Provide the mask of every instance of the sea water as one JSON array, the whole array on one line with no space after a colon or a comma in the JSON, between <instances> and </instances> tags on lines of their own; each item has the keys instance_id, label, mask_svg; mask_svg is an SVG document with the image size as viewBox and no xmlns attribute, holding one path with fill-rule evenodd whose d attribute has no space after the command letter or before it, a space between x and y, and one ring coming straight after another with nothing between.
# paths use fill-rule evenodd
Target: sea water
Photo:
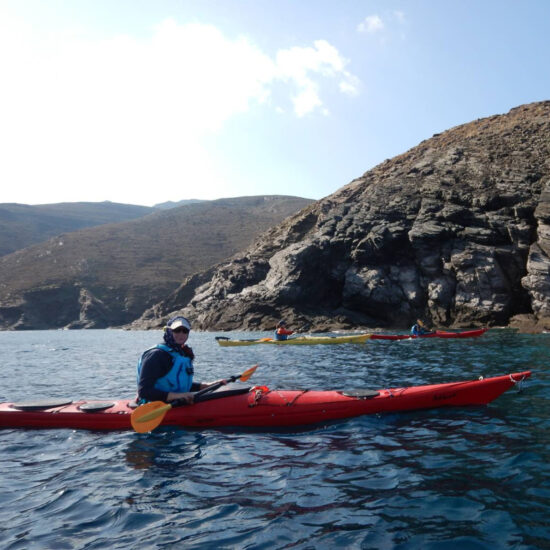
<instances>
[{"instance_id":1,"label":"sea water","mask_svg":"<svg viewBox=\"0 0 550 550\"><path fill-rule=\"evenodd\" d=\"M268 336L264 333L192 333L189 342L196 354L196 379L207 381L238 374L257 362L260 366L249 383L289 389L373 389L464 380L532 369L533 374L520 393L514 387L487 407L467 407L369 416L302 429L270 430L223 429L193 430L160 428L151 433L0 429L0 548L7 550L228 548L243 549L533 549L550 548L550 335L522 335L506 330L491 330L479 339L464 340L371 341L364 345L218 347L214 335L245 338ZM135 396L135 365L141 352L161 340L160 331L85 330L0 332L0 401L25 401L48 398L85 398L105 400Z\"/></svg>"}]
</instances>

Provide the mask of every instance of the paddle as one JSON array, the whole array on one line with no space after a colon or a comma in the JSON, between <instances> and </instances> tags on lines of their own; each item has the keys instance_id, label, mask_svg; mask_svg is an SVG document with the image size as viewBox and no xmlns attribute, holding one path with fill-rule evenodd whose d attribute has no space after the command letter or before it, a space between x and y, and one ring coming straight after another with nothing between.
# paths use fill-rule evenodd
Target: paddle
<instances>
[{"instance_id":1,"label":"paddle","mask_svg":"<svg viewBox=\"0 0 550 550\"><path fill-rule=\"evenodd\" d=\"M421 332L420 336L428 334L432 334L436 332L436 331L427 326L425 326L427 325L421 321L423 320L418 319L417 322L418 326L425 332Z\"/></svg>"},{"instance_id":2,"label":"paddle","mask_svg":"<svg viewBox=\"0 0 550 550\"><path fill-rule=\"evenodd\" d=\"M295 331L293 331L293 335L288 338L289 340L297 338L304 338L303 333L308 334L303 331L307 331L311 326L311 323L307 323ZM298 336L298 335L302 335L303 336Z\"/></svg>"},{"instance_id":3,"label":"paddle","mask_svg":"<svg viewBox=\"0 0 550 550\"><path fill-rule=\"evenodd\" d=\"M165 415L175 404L167 404L161 401L157 401L147 403L136 408L131 415L131 422L132 426L136 432L141 433L149 432L156 428L162 421ZM214 391L226 383L233 382L237 380L245 382L250 378L259 365L255 365L239 375L234 375L227 379L227 382L222 381L214 383L194 394L194 399L207 393Z\"/></svg>"}]
</instances>

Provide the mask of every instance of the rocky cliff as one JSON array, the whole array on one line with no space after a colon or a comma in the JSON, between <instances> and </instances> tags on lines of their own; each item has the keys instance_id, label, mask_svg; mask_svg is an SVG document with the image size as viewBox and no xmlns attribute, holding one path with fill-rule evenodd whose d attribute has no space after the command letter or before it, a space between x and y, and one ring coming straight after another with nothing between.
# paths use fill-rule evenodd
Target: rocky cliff
<instances>
[{"instance_id":1,"label":"rocky cliff","mask_svg":"<svg viewBox=\"0 0 550 550\"><path fill-rule=\"evenodd\" d=\"M509 113L480 119L435 135L402 155L382 163L327 198L310 205L261 237L254 245L214 269L188 278L174 294L148 311L136 326L151 327L160 325L167 315L180 310L191 318L198 329L270 329L282 316L295 326L310 321L315 329L373 327L406 327L419 317L439 327L489 326L527 323L538 328L550 328L550 100L513 108Z\"/></svg>"}]
</instances>

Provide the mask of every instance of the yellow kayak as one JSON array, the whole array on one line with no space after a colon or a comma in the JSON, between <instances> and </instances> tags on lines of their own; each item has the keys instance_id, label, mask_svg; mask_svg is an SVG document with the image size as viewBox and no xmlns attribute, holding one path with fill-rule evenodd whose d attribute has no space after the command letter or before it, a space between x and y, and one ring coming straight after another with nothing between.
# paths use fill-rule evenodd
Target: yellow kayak
<instances>
[{"instance_id":1,"label":"yellow kayak","mask_svg":"<svg viewBox=\"0 0 550 550\"><path fill-rule=\"evenodd\" d=\"M329 344L345 344L350 343L361 344L366 342L371 336L371 334L355 334L357 335L337 336L303 336L292 338L285 340L276 340L272 338L266 338L242 340L232 340L226 337L215 337L219 345L223 347L248 346L262 344L287 345L306 345Z\"/></svg>"}]
</instances>

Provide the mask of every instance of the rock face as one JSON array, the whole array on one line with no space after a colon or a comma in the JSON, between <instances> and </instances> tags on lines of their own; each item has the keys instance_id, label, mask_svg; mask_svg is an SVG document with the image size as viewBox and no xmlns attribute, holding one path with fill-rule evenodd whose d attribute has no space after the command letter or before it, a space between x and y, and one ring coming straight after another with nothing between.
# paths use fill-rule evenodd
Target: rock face
<instances>
[{"instance_id":1,"label":"rock face","mask_svg":"<svg viewBox=\"0 0 550 550\"><path fill-rule=\"evenodd\" d=\"M406 153L381 164L327 198L310 205L261 237L256 244L214 269L186 280L177 292L147 312L136 326L158 326L174 311L181 311L192 319L196 329L269 329L283 316L295 327L310 321L315 329L363 327L407 327L419 317L439 327L526 325L550 328L550 100L517 107L508 113L478 120L449 130L423 142Z\"/></svg>"}]
</instances>

